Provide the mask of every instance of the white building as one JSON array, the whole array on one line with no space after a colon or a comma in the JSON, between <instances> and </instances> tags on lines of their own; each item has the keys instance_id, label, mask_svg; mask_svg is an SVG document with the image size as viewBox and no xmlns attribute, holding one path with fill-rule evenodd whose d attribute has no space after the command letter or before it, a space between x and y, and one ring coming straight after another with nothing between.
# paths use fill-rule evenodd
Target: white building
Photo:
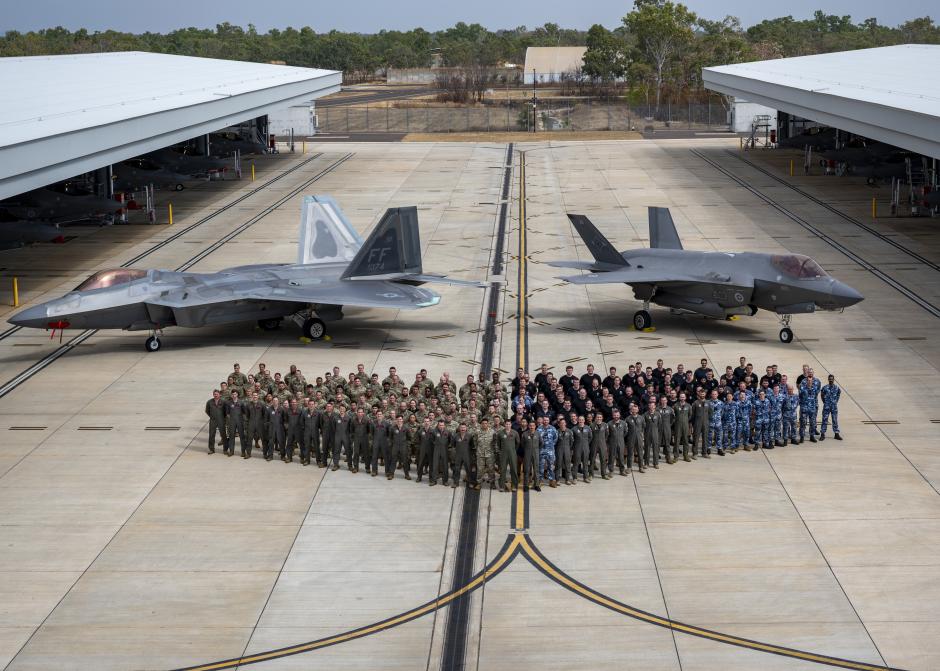
<instances>
[{"instance_id":1,"label":"white building","mask_svg":"<svg viewBox=\"0 0 940 671\"><path fill-rule=\"evenodd\" d=\"M341 72L317 69L140 52L119 52L73 55L0 58L0 80L5 98L0 106L0 199L80 174L104 168L124 160L265 115L340 90Z\"/></svg>"},{"instance_id":2,"label":"white building","mask_svg":"<svg viewBox=\"0 0 940 671\"><path fill-rule=\"evenodd\" d=\"M268 126L269 132L280 136L288 136L292 129L295 138L310 136L314 135L316 131L316 109L314 100L310 100L274 110L268 113Z\"/></svg>"},{"instance_id":3,"label":"white building","mask_svg":"<svg viewBox=\"0 0 940 671\"><path fill-rule=\"evenodd\" d=\"M931 157L940 159L940 45L910 44L703 68L703 80L707 88L777 110L783 127L788 117L807 119Z\"/></svg>"},{"instance_id":4,"label":"white building","mask_svg":"<svg viewBox=\"0 0 940 671\"><path fill-rule=\"evenodd\" d=\"M523 83L531 85L534 81L538 83L551 83L560 81L563 75L571 75L582 68L586 46L567 47L528 47L526 52Z\"/></svg>"},{"instance_id":5,"label":"white building","mask_svg":"<svg viewBox=\"0 0 940 671\"><path fill-rule=\"evenodd\" d=\"M767 118L767 122L771 128L776 129L777 125L777 110L758 103L751 102L741 97L735 97L731 106L731 118L730 123L732 131L738 133L751 132L753 124L759 119Z\"/></svg>"}]
</instances>

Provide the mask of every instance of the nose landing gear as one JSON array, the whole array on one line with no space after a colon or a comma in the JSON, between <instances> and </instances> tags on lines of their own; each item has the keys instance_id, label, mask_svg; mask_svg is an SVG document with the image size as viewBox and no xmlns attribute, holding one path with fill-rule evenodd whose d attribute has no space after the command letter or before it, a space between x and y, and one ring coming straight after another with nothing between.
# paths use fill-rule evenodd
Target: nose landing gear
<instances>
[{"instance_id":1,"label":"nose landing gear","mask_svg":"<svg viewBox=\"0 0 940 671\"><path fill-rule=\"evenodd\" d=\"M779 338L782 343L787 344L791 343L794 338L793 332L789 327L790 322L792 315L787 314L779 316L782 327L779 333Z\"/></svg>"},{"instance_id":2,"label":"nose landing gear","mask_svg":"<svg viewBox=\"0 0 940 671\"><path fill-rule=\"evenodd\" d=\"M638 331L644 331L644 330L652 327L652 318L649 312L649 308L650 304L649 301L644 301L644 308L634 313L633 318L633 322L634 328Z\"/></svg>"},{"instance_id":3,"label":"nose landing gear","mask_svg":"<svg viewBox=\"0 0 940 671\"><path fill-rule=\"evenodd\" d=\"M160 350L162 345L160 338L158 336L155 330L152 335L146 339L145 344L145 350L148 352L155 352Z\"/></svg>"},{"instance_id":4,"label":"nose landing gear","mask_svg":"<svg viewBox=\"0 0 940 671\"><path fill-rule=\"evenodd\" d=\"M302 329L304 336L312 340L318 340L323 338L326 334L326 325L321 319L314 317L310 317L303 322Z\"/></svg>"}]
</instances>

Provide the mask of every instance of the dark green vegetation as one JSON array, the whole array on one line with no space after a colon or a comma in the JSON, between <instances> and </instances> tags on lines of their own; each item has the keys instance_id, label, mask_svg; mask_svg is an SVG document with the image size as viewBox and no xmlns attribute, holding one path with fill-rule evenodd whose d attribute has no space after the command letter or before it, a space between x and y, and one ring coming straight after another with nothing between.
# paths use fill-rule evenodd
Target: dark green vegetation
<instances>
[{"instance_id":1,"label":"dark green vegetation","mask_svg":"<svg viewBox=\"0 0 940 671\"><path fill-rule=\"evenodd\" d=\"M701 66L905 43L940 43L940 27L927 17L912 20L895 27L881 26L874 18L856 22L849 16L828 15L818 10L813 18L799 21L789 16L764 21L745 29L734 16L715 22L698 17L681 4L666 0L638 0L613 31L596 24L588 31L565 29L551 22L534 29L523 27L491 31L480 25L460 23L445 30L429 32L419 27L409 31L383 31L373 34L318 32L311 27L276 29L263 33L224 23L213 29L184 28L166 34L72 31L60 27L25 33L10 31L0 37L0 56L15 56L133 50L320 67L345 71L348 80L364 79L387 68L425 67L435 64L467 67L491 66L507 62L522 64L528 46L589 45L583 71L573 75L578 86L623 86L657 97L667 89L672 93L698 90Z\"/></svg>"}]
</instances>

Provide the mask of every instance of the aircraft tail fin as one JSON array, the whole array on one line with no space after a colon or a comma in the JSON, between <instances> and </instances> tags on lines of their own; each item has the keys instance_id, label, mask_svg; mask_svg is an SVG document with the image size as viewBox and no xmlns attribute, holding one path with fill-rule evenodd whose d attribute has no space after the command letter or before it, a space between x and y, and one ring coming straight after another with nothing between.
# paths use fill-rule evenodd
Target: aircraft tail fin
<instances>
[{"instance_id":1,"label":"aircraft tail fin","mask_svg":"<svg viewBox=\"0 0 940 671\"><path fill-rule=\"evenodd\" d=\"M340 279L393 279L403 276L422 275L422 263L417 211L416 206L388 209L348 266Z\"/></svg>"},{"instance_id":2,"label":"aircraft tail fin","mask_svg":"<svg viewBox=\"0 0 940 671\"><path fill-rule=\"evenodd\" d=\"M648 207L650 242L650 247L655 248L674 249L681 250L683 247L680 240L669 209L660 207Z\"/></svg>"},{"instance_id":3,"label":"aircraft tail fin","mask_svg":"<svg viewBox=\"0 0 940 671\"><path fill-rule=\"evenodd\" d=\"M628 265L623 257L593 224L586 216L577 214L568 214L569 219L586 245L589 249L597 262L614 266L624 266Z\"/></svg>"},{"instance_id":4,"label":"aircraft tail fin","mask_svg":"<svg viewBox=\"0 0 940 671\"><path fill-rule=\"evenodd\" d=\"M308 264L349 263L361 249L363 240L352 226L334 199L325 195L304 196L302 207L297 264Z\"/></svg>"}]
</instances>

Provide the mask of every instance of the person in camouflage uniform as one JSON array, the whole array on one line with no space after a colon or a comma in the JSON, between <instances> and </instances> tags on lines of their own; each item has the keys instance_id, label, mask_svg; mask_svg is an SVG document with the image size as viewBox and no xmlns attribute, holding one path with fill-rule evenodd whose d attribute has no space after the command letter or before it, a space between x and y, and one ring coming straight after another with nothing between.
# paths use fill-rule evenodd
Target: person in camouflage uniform
<instances>
[{"instance_id":1,"label":"person in camouflage uniform","mask_svg":"<svg viewBox=\"0 0 940 671\"><path fill-rule=\"evenodd\" d=\"M739 391L735 403L735 415L736 423L734 444L736 449L742 447L746 451L751 451L751 435L750 424L752 409L752 403L750 398L745 391Z\"/></svg>"},{"instance_id":2,"label":"person in camouflage uniform","mask_svg":"<svg viewBox=\"0 0 940 671\"><path fill-rule=\"evenodd\" d=\"M814 377L814 372L810 369L799 386L800 407L799 422L799 442L802 443L808 426L809 430L810 442L816 442L817 427L818 401L821 385L818 379Z\"/></svg>"},{"instance_id":3,"label":"person in camouflage uniform","mask_svg":"<svg viewBox=\"0 0 940 671\"><path fill-rule=\"evenodd\" d=\"M711 417L708 432L709 439L708 445L710 451L713 447L719 455L724 456L722 415L722 409L723 403L718 397L718 393L717 389L713 389L709 401L711 408Z\"/></svg>"},{"instance_id":4,"label":"person in camouflage uniform","mask_svg":"<svg viewBox=\"0 0 940 671\"><path fill-rule=\"evenodd\" d=\"M555 450L558 439L558 432L556 428L550 424L548 416L543 416L540 421L537 431L541 438L541 445L539 453L539 474L545 476L549 481L549 486L553 488L557 487L556 470L556 457Z\"/></svg>"},{"instance_id":5,"label":"person in camouflage uniform","mask_svg":"<svg viewBox=\"0 0 940 671\"><path fill-rule=\"evenodd\" d=\"M787 391L787 396L784 404L782 420L782 438L785 445L788 441L792 445L797 445L797 425L798 421L797 416L799 405L799 396L793 386L789 385Z\"/></svg>"},{"instance_id":6,"label":"person in camouflage uniform","mask_svg":"<svg viewBox=\"0 0 940 671\"><path fill-rule=\"evenodd\" d=\"M757 399L753 402L754 418L754 442L756 448L773 449L773 444L769 436L770 408L770 402L766 397L765 391L762 388L758 393Z\"/></svg>"},{"instance_id":7,"label":"person in camouflage uniform","mask_svg":"<svg viewBox=\"0 0 940 671\"><path fill-rule=\"evenodd\" d=\"M736 417L736 404L733 399L733 395L731 391L727 392L721 408L722 436L722 445L733 453L737 452L736 441L737 424Z\"/></svg>"},{"instance_id":8,"label":"person in camouflage uniform","mask_svg":"<svg viewBox=\"0 0 940 671\"><path fill-rule=\"evenodd\" d=\"M781 391L779 385L774 384L766 397L770 402L770 412L769 433L771 442L776 446L782 446L781 438L782 432L782 425L783 403L785 399L785 393Z\"/></svg>"},{"instance_id":9,"label":"person in camouflage uniform","mask_svg":"<svg viewBox=\"0 0 940 671\"><path fill-rule=\"evenodd\" d=\"M838 403L841 397L841 389L835 382L834 375L830 374L826 385L822 386L820 394L823 406L819 440L824 440L828 425L828 421L831 417L834 436L835 440L842 440L838 422Z\"/></svg>"},{"instance_id":10,"label":"person in camouflage uniform","mask_svg":"<svg viewBox=\"0 0 940 671\"><path fill-rule=\"evenodd\" d=\"M494 441L496 433L490 426L490 420L484 417L481 422L481 426L476 435L476 480L475 489L479 490L482 484L489 483L494 490L496 486L496 473L497 447Z\"/></svg>"}]
</instances>

